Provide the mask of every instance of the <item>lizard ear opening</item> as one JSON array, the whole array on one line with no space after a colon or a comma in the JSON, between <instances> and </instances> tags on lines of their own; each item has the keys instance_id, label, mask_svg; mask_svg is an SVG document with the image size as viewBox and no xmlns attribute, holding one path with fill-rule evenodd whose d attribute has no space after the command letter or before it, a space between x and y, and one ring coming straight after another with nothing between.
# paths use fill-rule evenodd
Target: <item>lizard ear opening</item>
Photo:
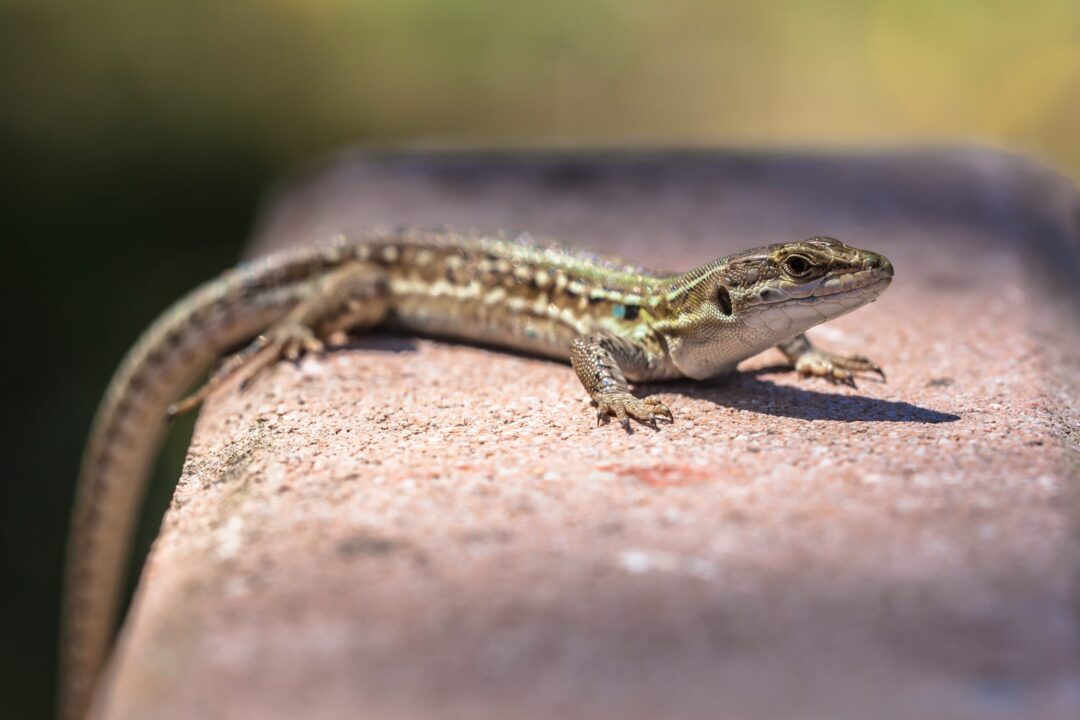
<instances>
[{"instance_id":1,"label":"lizard ear opening","mask_svg":"<svg viewBox=\"0 0 1080 720\"><path fill-rule=\"evenodd\" d=\"M722 313L727 316L732 315L733 309L730 294L726 287L722 285L719 285L717 291L717 298L718 306Z\"/></svg>"}]
</instances>

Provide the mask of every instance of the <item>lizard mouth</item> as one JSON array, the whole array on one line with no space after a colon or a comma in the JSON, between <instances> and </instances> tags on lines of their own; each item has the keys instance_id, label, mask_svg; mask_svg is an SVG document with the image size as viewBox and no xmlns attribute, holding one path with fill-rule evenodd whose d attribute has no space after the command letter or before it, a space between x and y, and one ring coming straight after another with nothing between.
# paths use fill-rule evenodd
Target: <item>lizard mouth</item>
<instances>
[{"instance_id":1,"label":"lizard mouth","mask_svg":"<svg viewBox=\"0 0 1080 720\"><path fill-rule=\"evenodd\" d=\"M892 269L890 265L885 268L875 268L825 277L815 281L799 285L783 280L769 284L747 299L749 305L769 306L784 303L793 303L810 305L826 301L837 301L847 296L862 297L871 295L862 302L869 302L886 289L892 280Z\"/></svg>"},{"instance_id":2,"label":"lizard mouth","mask_svg":"<svg viewBox=\"0 0 1080 720\"><path fill-rule=\"evenodd\" d=\"M876 300L892 281L892 274L872 269L823 279L819 282L800 286L798 295L790 289L767 286L760 291L758 304L748 307L749 312L743 314L743 323L749 327L765 328L779 334L800 332L810 327L846 314Z\"/></svg>"},{"instance_id":3,"label":"lizard mouth","mask_svg":"<svg viewBox=\"0 0 1080 720\"><path fill-rule=\"evenodd\" d=\"M812 289L807 297L820 298L825 298L833 295L877 288L878 294L890 284L893 276L890 265L887 272L877 268L824 278ZM792 294L794 298L800 295Z\"/></svg>"}]
</instances>

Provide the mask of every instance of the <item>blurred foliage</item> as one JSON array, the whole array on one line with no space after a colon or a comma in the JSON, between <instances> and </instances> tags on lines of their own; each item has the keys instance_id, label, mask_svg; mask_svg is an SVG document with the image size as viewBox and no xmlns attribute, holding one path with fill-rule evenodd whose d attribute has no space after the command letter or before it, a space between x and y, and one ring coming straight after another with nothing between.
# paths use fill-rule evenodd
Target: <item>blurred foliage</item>
<instances>
[{"instance_id":1,"label":"blurred foliage","mask_svg":"<svg viewBox=\"0 0 1080 720\"><path fill-rule=\"evenodd\" d=\"M263 189L287 169L344 144L835 145L978 142L1026 151L1080 179L1080 3L1075 0L830 0L757 3L727 1L557 0L510 3L493 0L401 0L394 2L331 0L97 0L0 0L0 232L3 238L5 278L0 287L15 364L2 408L8 477L0 486L0 548L5 628L0 650L0 716L46 717L51 703L60 556L79 453L91 412L111 371L137 332L168 302L236 257ZM176 478L175 460L163 475Z\"/></svg>"},{"instance_id":2,"label":"blurred foliage","mask_svg":"<svg viewBox=\"0 0 1080 720\"><path fill-rule=\"evenodd\" d=\"M558 0L512 3L490 0L354 2L343 0L247 0L174 3L101 0L91 6L53 0L6 0L2 12L3 128L30 143L47 143L69 157L116 151L112 141L121 140L135 152L154 139L176 139L192 149L229 145L287 162L349 141L394 142L428 138L444 142L721 143L867 143L939 140L985 141L1034 153L1080 176L1080 140L1073 131L1080 107L1080 4L1073 0L877 0L829 0L756 3L700 1L661 3L632 0Z\"/></svg>"}]
</instances>

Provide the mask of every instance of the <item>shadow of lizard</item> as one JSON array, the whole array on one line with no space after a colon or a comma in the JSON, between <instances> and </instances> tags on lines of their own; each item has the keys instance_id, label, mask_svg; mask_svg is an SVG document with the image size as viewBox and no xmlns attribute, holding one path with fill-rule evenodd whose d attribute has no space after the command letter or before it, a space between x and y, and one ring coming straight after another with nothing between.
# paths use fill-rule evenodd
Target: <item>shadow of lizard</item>
<instances>
[{"instance_id":1,"label":"shadow of lizard","mask_svg":"<svg viewBox=\"0 0 1080 720\"><path fill-rule=\"evenodd\" d=\"M961 418L956 414L934 410L905 402L819 391L805 387L781 385L760 376L794 372L789 365L771 365L748 371L740 371L708 381L674 381L641 385L651 392L672 393L695 399L706 400L716 405L755 413L807 420L822 420L838 422L899 422L932 424L955 422ZM416 351L417 339L380 331L363 336L350 336L345 344L337 346L333 350L355 350L398 353ZM498 349L499 353L531 359L537 358L527 353ZM450 340L449 342L482 348L487 346ZM806 379L806 384L815 383L815 379Z\"/></svg>"},{"instance_id":2,"label":"shadow of lizard","mask_svg":"<svg viewBox=\"0 0 1080 720\"><path fill-rule=\"evenodd\" d=\"M906 402L820 391L803 387L781 385L760 376L769 374L794 372L790 366L776 365L745 372L739 371L706 383L666 383L655 386L657 392L672 392L696 399L706 400L720 406L762 414L806 420L823 420L837 422L889 422L934 424L954 422L960 419L959 415L930 409Z\"/></svg>"}]
</instances>

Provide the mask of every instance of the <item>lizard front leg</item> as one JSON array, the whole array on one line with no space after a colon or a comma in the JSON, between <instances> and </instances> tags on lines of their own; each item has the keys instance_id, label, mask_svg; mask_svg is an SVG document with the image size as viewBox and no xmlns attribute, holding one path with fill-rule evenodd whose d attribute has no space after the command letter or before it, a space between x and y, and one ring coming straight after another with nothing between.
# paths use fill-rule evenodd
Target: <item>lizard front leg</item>
<instances>
[{"instance_id":1,"label":"lizard front leg","mask_svg":"<svg viewBox=\"0 0 1080 720\"><path fill-rule=\"evenodd\" d=\"M856 374L864 372L876 373L885 381L885 372L876 364L863 356L842 356L814 347L804 332L777 346L801 375L823 377L835 383L841 383L854 387Z\"/></svg>"},{"instance_id":2,"label":"lizard front leg","mask_svg":"<svg viewBox=\"0 0 1080 720\"><path fill-rule=\"evenodd\" d=\"M578 377L597 406L597 424L605 417L614 415L625 429L630 430L630 417L643 423L654 423L658 415L673 420L672 412L655 395L640 399L630 393L623 368L646 370L648 366L648 358L642 349L623 339L601 334L576 337L571 347L571 363Z\"/></svg>"},{"instance_id":3,"label":"lizard front leg","mask_svg":"<svg viewBox=\"0 0 1080 720\"><path fill-rule=\"evenodd\" d=\"M167 412L170 417L186 412L196 407L213 392L227 383L238 382L245 386L260 373L282 358L295 360L305 353L316 353L324 351L324 340L338 331L375 326L382 321L389 309L389 285L385 272L377 266L363 263L353 263L334 270L312 282L305 295L283 319L271 326L244 349L226 359L206 383L192 394L170 407Z\"/></svg>"}]
</instances>

